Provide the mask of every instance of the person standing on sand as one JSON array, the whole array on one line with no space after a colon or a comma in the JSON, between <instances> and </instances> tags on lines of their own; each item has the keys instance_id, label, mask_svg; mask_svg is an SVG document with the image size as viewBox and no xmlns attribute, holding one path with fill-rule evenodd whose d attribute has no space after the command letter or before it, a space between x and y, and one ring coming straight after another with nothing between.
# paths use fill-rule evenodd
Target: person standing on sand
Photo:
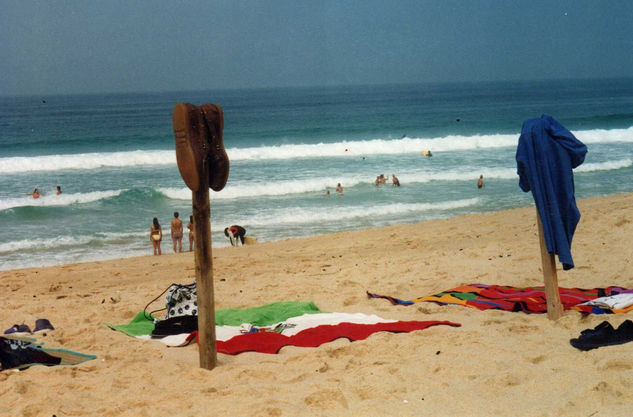
<instances>
[{"instance_id":1,"label":"person standing on sand","mask_svg":"<svg viewBox=\"0 0 633 417\"><path fill-rule=\"evenodd\" d=\"M154 255L161 255L161 250L160 245L162 238L162 230L160 225L156 217L153 218L153 223L150 227L150 240L153 246Z\"/></svg>"},{"instance_id":2,"label":"person standing on sand","mask_svg":"<svg viewBox=\"0 0 633 417\"><path fill-rule=\"evenodd\" d=\"M179 213L174 211L174 218L171 222L171 235L173 243L173 248L174 252L182 252L183 225L181 220L179 218Z\"/></svg>"},{"instance_id":3,"label":"person standing on sand","mask_svg":"<svg viewBox=\"0 0 633 417\"><path fill-rule=\"evenodd\" d=\"M477 185L478 189L482 189L485 186L483 178L483 175L480 175L479 180L478 178Z\"/></svg>"},{"instance_id":4,"label":"person standing on sand","mask_svg":"<svg viewBox=\"0 0 633 417\"><path fill-rule=\"evenodd\" d=\"M194 241L194 231L193 220L193 216L190 216L189 222L186 227L189 231L189 249L190 253L193 249Z\"/></svg>"}]
</instances>

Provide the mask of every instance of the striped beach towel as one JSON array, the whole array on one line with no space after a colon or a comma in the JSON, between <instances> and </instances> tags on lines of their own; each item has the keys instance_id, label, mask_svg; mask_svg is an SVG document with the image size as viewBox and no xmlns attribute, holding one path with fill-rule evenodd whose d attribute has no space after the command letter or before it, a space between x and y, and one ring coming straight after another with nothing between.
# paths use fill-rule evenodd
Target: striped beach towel
<instances>
[{"instance_id":1,"label":"striped beach towel","mask_svg":"<svg viewBox=\"0 0 633 417\"><path fill-rule=\"evenodd\" d=\"M469 284L444 291L437 294L421 297L411 300L405 300L383 295L367 292L368 298L381 298L389 300L393 305L410 305L420 302L433 302L443 305L459 305L476 308L480 310L495 309L514 312L535 313L547 313L547 305L544 287L540 286L534 287L520 287L480 284ZM618 294L633 293L633 289L629 289L616 286L588 289L559 287L559 292L563 308L567 310L576 310L586 314L608 314L623 313L633 310L633 305L620 309L614 309L602 306L592 305L583 305L583 303L602 297L612 296Z\"/></svg>"}]
</instances>

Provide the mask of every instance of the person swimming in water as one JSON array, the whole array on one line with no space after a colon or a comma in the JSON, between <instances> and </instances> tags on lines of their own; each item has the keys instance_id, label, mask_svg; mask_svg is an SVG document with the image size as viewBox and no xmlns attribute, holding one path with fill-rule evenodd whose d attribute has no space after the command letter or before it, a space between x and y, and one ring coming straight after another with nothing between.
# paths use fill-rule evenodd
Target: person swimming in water
<instances>
[{"instance_id":1,"label":"person swimming in water","mask_svg":"<svg viewBox=\"0 0 633 417\"><path fill-rule=\"evenodd\" d=\"M483 175L480 175L479 180L478 178L477 185L478 189L482 189L485 186L483 178Z\"/></svg>"}]
</instances>

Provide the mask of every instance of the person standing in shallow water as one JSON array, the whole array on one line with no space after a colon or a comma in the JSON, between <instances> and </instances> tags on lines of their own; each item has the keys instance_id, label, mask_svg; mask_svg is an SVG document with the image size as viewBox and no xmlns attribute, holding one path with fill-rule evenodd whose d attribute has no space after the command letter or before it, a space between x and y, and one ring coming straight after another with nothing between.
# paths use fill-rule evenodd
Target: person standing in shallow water
<instances>
[{"instance_id":1,"label":"person standing in shallow water","mask_svg":"<svg viewBox=\"0 0 633 417\"><path fill-rule=\"evenodd\" d=\"M181 220L179 218L179 213L174 211L174 218L171 222L171 235L173 243L173 248L174 252L182 252L183 225Z\"/></svg>"},{"instance_id":2,"label":"person standing in shallow water","mask_svg":"<svg viewBox=\"0 0 633 417\"><path fill-rule=\"evenodd\" d=\"M150 227L150 240L153 246L154 255L161 255L161 250L160 245L162 238L162 230L160 225L156 217L154 217L152 225Z\"/></svg>"},{"instance_id":3,"label":"person standing in shallow water","mask_svg":"<svg viewBox=\"0 0 633 417\"><path fill-rule=\"evenodd\" d=\"M339 196L342 196L343 194L343 188L339 182L337 185L336 191Z\"/></svg>"},{"instance_id":4,"label":"person standing in shallow water","mask_svg":"<svg viewBox=\"0 0 633 417\"><path fill-rule=\"evenodd\" d=\"M478 189L482 189L485 186L483 178L483 175L480 175L479 180L478 178L477 185Z\"/></svg>"}]
</instances>

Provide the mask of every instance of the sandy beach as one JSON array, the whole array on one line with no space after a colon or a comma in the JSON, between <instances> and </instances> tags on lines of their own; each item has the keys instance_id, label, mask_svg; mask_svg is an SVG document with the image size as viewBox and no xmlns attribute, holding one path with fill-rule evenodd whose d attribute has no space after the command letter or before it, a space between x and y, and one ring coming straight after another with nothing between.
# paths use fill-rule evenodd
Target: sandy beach
<instances>
[{"instance_id":1,"label":"sandy beach","mask_svg":"<svg viewBox=\"0 0 633 417\"><path fill-rule=\"evenodd\" d=\"M470 283L527 286L543 285L535 207L531 207L397 226L213 250L216 308L249 308L277 301L313 301L323 311L373 314L395 320L450 320L462 327L437 326L409 333L379 332L362 341L337 340L316 348L284 347L279 354L244 353L233 356L218 353L218 368L209 371L198 368L198 346L171 348L158 342L139 340L109 329L103 322L126 324L171 283L191 283L194 273L192 253L171 254L171 242L162 242L165 255L0 272L3 307L0 311L2 329L24 322L32 327L37 318L48 318L57 329L36 337L47 346L97 355L97 359L74 366L35 366L23 371L0 371L0 416L362 416L627 416L633 399L633 343L580 352L569 344L569 339L607 319L617 327L628 315L588 315L569 310L557 321L548 320L546 314L528 314L423 303L397 307L382 299L367 299L366 291L411 299ZM559 286L586 288L617 286L633 288L633 246L629 243L633 232L633 193L578 201L582 216L572 246L576 268L565 272L557 262Z\"/></svg>"}]
</instances>

